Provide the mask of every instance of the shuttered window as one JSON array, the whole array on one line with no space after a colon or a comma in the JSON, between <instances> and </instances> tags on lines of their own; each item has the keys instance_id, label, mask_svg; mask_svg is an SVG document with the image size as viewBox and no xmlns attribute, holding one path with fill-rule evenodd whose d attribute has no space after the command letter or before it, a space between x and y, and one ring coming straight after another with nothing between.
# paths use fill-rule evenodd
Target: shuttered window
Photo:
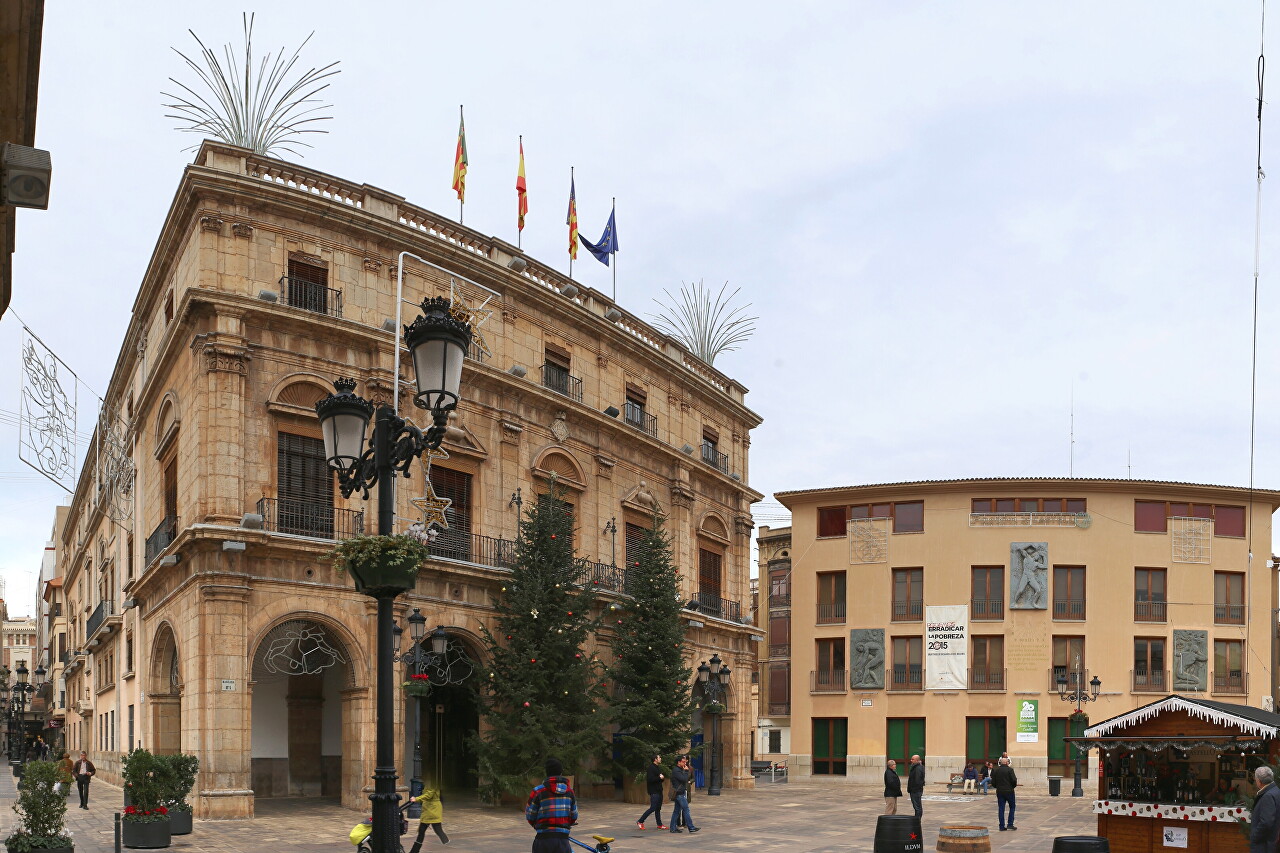
<instances>
[{"instance_id":1,"label":"shuttered window","mask_svg":"<svg viewBox=\"0 0 1280 853\"><path fill-rule=\"evenodd\" d=\"M325 456L323 440L280 432L277 439L278 457L278 489L279 507L276 521L280 532L332 539L334 518L333 501L333 475Z\"/></svg>"},{"instance_id":2,"label":"shuttered window","mask_svg":"<svg viewBox=\"0 0 1280 853\"><path fill-rule=\"evenodd\" d=\"M648 532L645 528L628 522L625 526L625 559L627 568L635 568L641 558L644 545Z\"/></svg>"},{"instance_id":3,"label":"shuttered window","mask_svg":"<svg viewBox=\"0 0 1280 853\"><path fill-rule=\"evenodd\" d=\"M699 585L701 594L719 599L721 594L722 554L705 549L699 549Z\"/></svg>"},{"instance_id":4,"label":"shuttered window","mask_svg":"<svg viewBox=\"0 0 1280 853\"><path fill-rule=\"evenodd\" d=\"M440 532L435 543L442 554L456 559L467 560L471 558L472 507L471 502L472 478L470 474L434 465L430 469L431 485L437 497L450 499L451 503L444 512L449 529Z\"/></svg>"}]
</instances>

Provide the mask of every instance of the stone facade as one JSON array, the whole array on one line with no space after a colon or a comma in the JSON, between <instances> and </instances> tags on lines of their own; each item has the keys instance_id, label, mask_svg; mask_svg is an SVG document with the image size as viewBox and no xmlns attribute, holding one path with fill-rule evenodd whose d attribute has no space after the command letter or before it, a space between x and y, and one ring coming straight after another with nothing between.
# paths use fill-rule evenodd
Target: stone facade
<instances>
[{"instance_id":1,"label":"stone facade","mask_svg":"<svg viewBox=\"0 0 1280 853\"><path fill-rule=\"evenodd\" d=\"M133 719L136 742L155 750L193 752L202 759L194 806L198 817L251 816L255 796L336 794L351 808L364 809L374 762L374 605L321 558L338 539L374 528L377 500L349 499L292 468L321 437L313 406L339 376L353 377L359 394L377 403L396 400L394 337L399 273L407 303L450 294L486 318L463 372L463 398L434 467L467 497L468 529L444 536L416 588L397 602L400 617L416 606L483 666L479 627L492 625L492 597L500 591L520 509L557 479L574 507L578 555L588 558L603 601L618 595L626 523L643 524L655 505L665 512L686 595L700 605L690 613L689 654L692 664L717 653L741 673L749 672L756 650L748 614L750 504L761 496L747 485L749 434L761 421L744 403L746 390L628 313L607 321L608 299L582 285L572 299L558 293L568 280L535 262L511 265L519 251L379 191L207 141L182 180L139 293L106 401L125 417L135 473L129 524L111 522L113 497L93 485L88 460L63 535L73 651L67 674L70 733L89 749L108 733L96 763L108 780L118 772L121 720ZM754 718L748 689L734 692L722 725L735 784L746 785ZM468 710L442 700L422 717L449 750L470 723ZM423 492L424 470L415 463L410 479L399 479L395 511L401 531L417 517L411 500ZM411 403L412 366L401 358L400 414L425 422ZM125 673L119 662L128 637L138 662ZM407 733L411 703L398 704L395 725ZM618 534L600 533L615 518Z\"/></svg>"}]
</instances>

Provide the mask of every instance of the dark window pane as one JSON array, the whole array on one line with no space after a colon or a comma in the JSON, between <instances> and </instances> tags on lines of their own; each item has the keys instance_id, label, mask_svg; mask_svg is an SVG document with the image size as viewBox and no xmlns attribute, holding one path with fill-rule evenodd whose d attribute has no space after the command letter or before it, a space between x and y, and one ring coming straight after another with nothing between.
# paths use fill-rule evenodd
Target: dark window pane
<instances>
[{"instance_id":1,"label":"dark window pane","mask_svg":"<svg viewBox=\"0 0 1280 853\"><path fill-rule=\"evenodd\" d=\"M1197 504L1192 504L1190 508L1190 513L1191 517L1202 518L1211 518L1213 515L1213 508L1211 505Z\"/></svg>"},{"instance_id":2,"label":"dark window pane","mask_svg":"<svg viewBox=\"0 0 1280 853\"><path fill-rule=\"evenodd\" d=\"M971 511L977 513L986 513L992 511L992 500L985 498L983 499L972 499L972 504Z\"/></svg>"},{"instance_id":3,"label":"dark window pane","mask_svg":"<svg viewBox=\"0 0 1280 853\"><path fill-rule=\"evenodd\" d=\"M825 537L846 536L846 507L819 507L818 512L818 537Z\"/></svg>"},{"instance_id":4,"label":"dark window pane","mask_svg":"<svg viewBox=\"0 0 1280 853\"><path fill-rule=\"evenodd\" d=\"M920 532L924 530L923 501L915 502L896 503L894 511L894 532Z\"/></svg>"},{"instance_id":5,"label":"dark window pane","mask_svg":"<svg viewBox=\"0 0 1280 853\"><path fill-rule=\"evenodd\" d=\"M1167 515L1170 517L1188 517L1190 513L1190 505L1186 503L1169 503Z\"/></svg>"},{"instance_id":6,"label":"dark window pane","mask_svg":"<svg viewBox=\"0 0 1280 853\"><path fill-rule=\"evenodd\" d=\"M1135 501L1134 529L1139 532L1166 532L1167 528L1165 503L1161 502L1145 501Z\"/></svg>"},{"instance_id":7,"label":"dark window pane","mask_svg":"<svg viewBox=\"0 0 1280 853\"><path fill-rule=\"evenodd\" d=\"M1065 501L1066 507L1066 512L1073 513L1082 513L1086 511L1086 501L1082 499L1069 499Z\"/></svg>"},{"instance_id":8,"label":"dark window pane","mask_svg":"<svg viewBox=\"0 0 1280 853\"><path fill-rule=\"evenodd\" d=\"M995 501L996 512L1005 513L1016 511L1016 502L1012 499L999 499Z\"/></svg>"},{"instance_id":9,"label":"dark window pane","mask_svg":"<svg viewBox=\"0 0 1280 853\"><path fill-rule=\"evenodd\" d=\"M1043 501L1042 510L1044 512L1063 512L1063 500L1059 499L1046 499Z\"/></svg>"},{"instance_id":10,"label":"dark window pane","mask_svg":"<svg viewBox=\"0 0 1280 853\"><path fill-rule=\"evenodd\" d=\"M892 512L892 504L888 503L884 503L880 504L873 504L871 507L871 517L876 518L886 518L891 516Z\"/></svg>"},{"instance_id":11,"label":"dark window pane","mask_svg":"<svg viewBox=\"0 0 1280 853\"><path fill-rule=\"evenodd\" d=\"M1039 503L1038 499L1024 498L1019 500L1019 512L1037 512Z\"/></svg>"},{"instance_id":12,"label":"dark window pane","mask_svg":"<svg viewBox=\"0 0 1280 853\"><path fill-rule=\"evenodd\" d=\"M870 518L870 507L867 505L851 506L849 516L850 518L859 519Z\"/></svg>"},{"instance_id":13,"label":"dark window pane","mask_svg":"<svg viewBox=\"0 0 1280 853\"><path fill-rule=\"evenodd\" d=\"M1214 533L1218 536L1236 536L1241 537L1245 536L1245 512L1244 507L1232 506L1216 506L1214 514Z\"/></svg>"}]
</instances>

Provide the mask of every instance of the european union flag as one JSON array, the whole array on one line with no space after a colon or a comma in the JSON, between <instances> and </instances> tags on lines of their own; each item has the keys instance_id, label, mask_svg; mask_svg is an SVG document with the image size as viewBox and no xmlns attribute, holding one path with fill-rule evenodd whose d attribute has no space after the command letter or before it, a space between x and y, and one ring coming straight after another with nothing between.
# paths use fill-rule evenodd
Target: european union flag
<instances>
[{"instance_id":1,"label":"european union flag","mask_svg":"<svg viewBox=\"0 0 1280 853\"><path fill-rule=\"evenodd\" d=\"M579 233L579 238L583 246L599 261L608 267L610 263L610 255L617 252L619 248L616 231L615 220L615 211L611 210L610 217L600 240L594 244L587 240Z\"/></svg>"}]
</instances>

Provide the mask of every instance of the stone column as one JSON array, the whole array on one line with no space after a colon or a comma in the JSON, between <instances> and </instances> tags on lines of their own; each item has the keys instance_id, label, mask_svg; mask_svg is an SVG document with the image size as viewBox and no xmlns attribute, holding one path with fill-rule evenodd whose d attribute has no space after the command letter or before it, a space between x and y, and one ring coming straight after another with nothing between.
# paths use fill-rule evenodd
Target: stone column
<instances>
[{"instance_id":1,"label":"stone column","mask_svg":"<svg viewBox=\"0 0 1280 853\"><path fill-rule=\"evenodd\" d=\"M198 482L197 501L181 500L182 505L198 507L191 519L183 519L184 524L197 521L219 524L238 524L244 512L243 460L225 449L243 447L245 433L245 400L249 357L242 312L223 306L212 319L212 331L196 335L190 345L197 359L196 368L202 375L196 386L199 390L192 401L195 424L201 445L206 450L200 456L195 478ZM186 485L189 491L195 491L195 485Z\"/></svg>"},{"instance_id":2,"label":"stone column","mask_svg":"<svg viewBox=\"0 0 1280 853\"><path fill-rule=\"evenodd\" d=\"M342 746L341 803L346 808L367 811L369 807L368 793L372 790L371 778L373 770L373 715L371 690L367 687L354 687L342 690ZM368 738L366 751L366 734Z\"/></svg>"}]
</instances>

